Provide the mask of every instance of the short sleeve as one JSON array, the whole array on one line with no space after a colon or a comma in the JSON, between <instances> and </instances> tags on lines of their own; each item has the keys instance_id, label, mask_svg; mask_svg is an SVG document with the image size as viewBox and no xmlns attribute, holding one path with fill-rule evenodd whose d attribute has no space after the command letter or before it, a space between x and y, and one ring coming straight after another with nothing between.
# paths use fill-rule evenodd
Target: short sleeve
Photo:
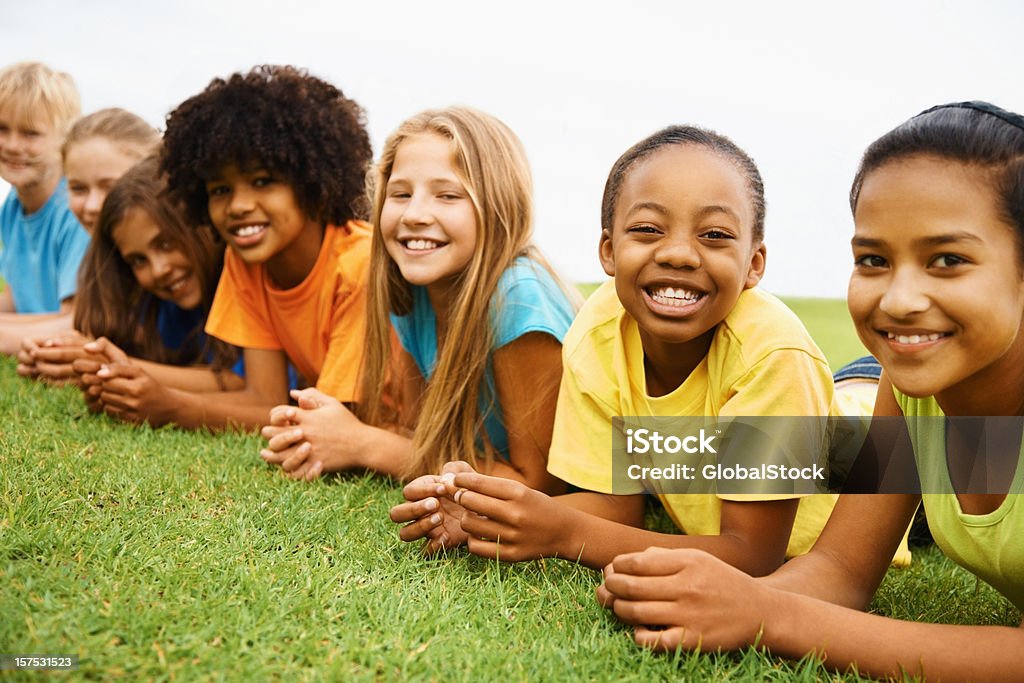
<instances>
[{"instance_id":1,"label":"short sleeve","mask_svg":"<svg viewBox=\"0 0 1024 683\"><path fill-rule=\"evenodd\" d=\"M7 243L9 239L9 232L14 222L17 212L15 200L15 190L11 187L8 194L0 208L0 275L7 283L11 280L9 268L10 251ZM7 284L6 287L11 286Z\"/></svg>"},{"instance_id":2,"label":"short sleeve","mask_svg":"<svg viewBox=\"0 0 1024 683\"><path fill-rule=\"evenodd\" d=\"M495 350L530 332L541 332L549 334L561 342L572 323L575 314L574 307L545 267L523 258L511 267L502 277L494 300L495 304L493 314L495 333Z\"/></svg>"},{"instance_id":3,"label":"short sleeve","mask_svg":"<svg viewBox=\"0 0 1024 683\"><path fill-rule=\"evenodd\" d=\"M829 369L824 362L799 349L782 348L771 352L748 369L732 386L728 400L720 409L720 416L830 416L834 390Z\"/></svg>"},{"instance_id":4,"label":"short sleeve","mask_svg":"<svg viewBox=\"0 0 1024 683\"><path fill-rule=\"evenodd\" d=\"M224 267L205 328L206 333L237 347L264 350L283 350L282 344L275 334L270 320L264 283L257 269L248 267L229 249L225 254Z\"/></svg>"},{"instance_id":5,"label":"short sleeve","mask_svg":"<svg viewBox=\"0 0 1024 683\"><path fill-rule=\"evenodd\" d=\"M365 341L367 288L360 283L358 286L348 286L336 295L332 315L332 325L328 350L316 386L320 390L344 402L356 402L359 398L358 385L362 362Z\"/></svg>"},{"instance_id":6,"label":"short sleeve","mask_svg":"<svg viewBox=\"0 0 1024 683\"><path fill-rule=\"evenodd\" d=\"M566 361L560 386L548 464L548 472L578 488L605 493L613 493L612 420L618 413L615 407L583 388L575 373ZM636 482L636 490L624 490L622 484L616 480L614 493L621 495L644 492L642 483Z\"/></svg>"}]
</instances>

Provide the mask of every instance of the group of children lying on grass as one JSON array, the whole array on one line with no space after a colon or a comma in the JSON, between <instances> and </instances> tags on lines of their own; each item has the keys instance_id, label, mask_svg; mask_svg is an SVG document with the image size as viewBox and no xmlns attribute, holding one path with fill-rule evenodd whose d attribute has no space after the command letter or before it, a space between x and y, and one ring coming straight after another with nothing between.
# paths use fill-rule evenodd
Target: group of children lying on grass
<instances>
[{"instance_id":1,"label":"group of children lying on grass","mask_svg":"<svg viewBox=\"0 0 1024 683\"><path fill-rule=\"evenodd\" d=\"M651 648L715 650L758 646L795 659L814 651L832 667L882 676L907 674L954 678L1013 678L1024 669L1024 629L906 623L863 613L889 565L910 560L901 539L923 496L658 494L682 535L644 530L644 486L612 486L611 446L615 416L829 416L850 410L837 397L826 360L793 313L757 286L766 269L764 189L755 162L726 136L695 126L669 126L634 145L611 167L602 202L598 254L609 280L581 306L533 245L530 169L516 134L494 117L465 107L426 111L406 120L389 138L374 164L362 109L331 84L292 67L263 67L217 80L169 114L163 136L129 112L107 109L79 119L78 97L70 78L35 62L0 71L0 175L13 187L0 213L0 351L17 356L21 376L78 385L90 410L131 422L198 428L260 428L267 443L260 456L299 480L358 468L406 481L404 502L390 511L404 541L422 540L428 554L465 545L470 553L511 562L556 556L605 570L597 598ZM1021 416L1024 400L1024 118L984 102L937 106L899 125L869 146L851 191L854 263L848 301L860 338L882 365L874 416ZM1024 608L1024 509L1015 507L1024 477L1018 465L997 492L923 495L932 533L942 550ZM944 473L957 454L942 431L910 428L919 471Z\"/></svg>"}]
</instances>

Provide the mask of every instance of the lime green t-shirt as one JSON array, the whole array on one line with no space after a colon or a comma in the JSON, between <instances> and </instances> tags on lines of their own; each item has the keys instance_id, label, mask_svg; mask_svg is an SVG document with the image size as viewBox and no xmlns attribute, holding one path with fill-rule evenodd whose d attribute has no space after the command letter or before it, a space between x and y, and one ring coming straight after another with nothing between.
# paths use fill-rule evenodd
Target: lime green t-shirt
<instances>
[{"instance_id":1,"label":"lime green t-shirt","mask_svg":"<svg viewBox=\"0 0 1024 683\"><path fill-rule=\"evenodd\" d=\"M943 422L939 420L908 420L908 429L913 444L916 464L925 491L948 490L948 493L925 493L922 497L930 531L936 543L947 556L994 587L1020 609L1024 609L1024 502L1019 501L1019 494L1024 492L1024 456L1020 456L1007 496L999 507L990 513L981 515L964 514L953 489L946 461L946 436ZM906 417L942 417L943 412L933 397L919 399L911 398L894 389L894 394Z\"/></svg>"}]
</instances>

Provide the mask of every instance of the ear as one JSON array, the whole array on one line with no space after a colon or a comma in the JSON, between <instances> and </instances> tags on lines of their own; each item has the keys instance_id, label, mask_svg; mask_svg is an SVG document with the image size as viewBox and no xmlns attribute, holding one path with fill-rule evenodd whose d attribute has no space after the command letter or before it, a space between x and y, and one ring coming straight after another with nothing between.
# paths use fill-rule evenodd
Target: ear
<instances>
[{"instance_id":1,"label":"ear","mask_svg":"<svg viewBox=\"0 0 1024 683\"><path fill-rule=\"evenodd\" d=\"M611 233L607 230L603 228L599 243L599 259L607 276L614 277L615 273L614 260L614 254L612 244Z\"/></svg>"},{"instance_id":2,"label":"ear","mask_svg":"<svg viewBox=\"0 0 1024 683\"><path fill-rule=\"evenodd\" d=\"M757 285L764 275L766 263L766 246L762 241L754 250L752 254L750 264L745 282L745 289L751 288Z\"/></svg>"}]
</instances>

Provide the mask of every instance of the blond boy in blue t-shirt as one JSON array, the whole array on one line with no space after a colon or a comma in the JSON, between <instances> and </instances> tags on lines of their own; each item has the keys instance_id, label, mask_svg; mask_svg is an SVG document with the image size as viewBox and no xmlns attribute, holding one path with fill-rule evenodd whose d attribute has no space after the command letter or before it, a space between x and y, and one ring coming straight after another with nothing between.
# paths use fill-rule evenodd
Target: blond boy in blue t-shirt
<instances>
[{"instance_id":1,"label":"blond boy in blue t-shirt","mask_svg":"<svg viewBox=\"0 0 1024 683\"><path fill-rule=\"evenodd\" d=\"M74 299L78 268L89 242L88 235L68 207L66 184L62 176L61 147L66 133L80 112L79 96L71 77L39 63L29 62L11 65L0 71L0 176L13 187L0 208L0 276L5 280L0 295L0 353L17 354L23 337L46 337L72 328Z\"/></svg>"}]
</instances>

